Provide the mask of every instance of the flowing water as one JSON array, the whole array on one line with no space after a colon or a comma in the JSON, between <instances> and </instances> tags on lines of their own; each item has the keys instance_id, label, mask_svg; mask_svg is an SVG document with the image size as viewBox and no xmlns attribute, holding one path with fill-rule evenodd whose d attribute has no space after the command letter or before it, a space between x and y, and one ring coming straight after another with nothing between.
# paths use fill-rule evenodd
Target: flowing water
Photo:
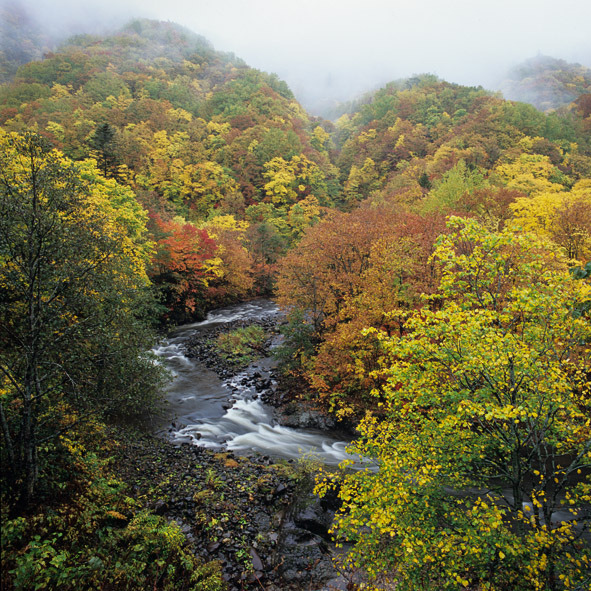
<instances>
[{"instance_id":1,"label":"flowing water","mask_svg":"<svg viewBox=\"0 0 591 591\"><path fill-rule=\"evenodd\" d=\"M161 361L173 374L173 380L167 390L169 409L160 426L173 440L211 448L227 449L240 453L258 452L264 455L293 459L309 453L327 465L335 465L345 459L353 459L356 468L365 467L371 469L378 468L357 458L352 458L345 450L347 443L334 434L306 429L292 429L278 425L273 421L273 409L262 403L252 383L253 374L258 373L263 381L272 379L273 358L261 359L230 379L223 380L197 360L185 356L186 343L215 326L238 320L255 320L279 313L273 301L259 300L217 310L210 313L204 321L176 327L154 351ZM460 491L448 489L448 493L457 496L478 496L483 492L475 489ZM557 520L571 520L575 517L570 510L555 511L552 517ZM503 494L510 502L513 496L509 489L504 489Z\"/></svg>"},{"instance_id":2,"label":"flowing water","mask_svg":"<svg viewBox=\"0 0 591 591\"><path fill-rule=\"evenodd\" d=\"M310 454L326 464L334 465L349 457L345 450L346 443L334 434L308 429L293 429L274 424L272 409L261 402L250 378L255 373L260 374L262 380L272 379L273 359L265 358L252 364L242 372L228 380L223 380L197 360L185 356L185 348L188 341L205 333L207 329L238 320L255 320L279 313L275 304L267 300L257 300L210 312L204 321L177 327L153 350L159 359L173 373L173 380L167 390L169 411L161 426L168 429L173 440L211 448L223 448L241 453L258 452L264 455L287 458L298 458L305 454Z\"/></svg>"}]
</instances>

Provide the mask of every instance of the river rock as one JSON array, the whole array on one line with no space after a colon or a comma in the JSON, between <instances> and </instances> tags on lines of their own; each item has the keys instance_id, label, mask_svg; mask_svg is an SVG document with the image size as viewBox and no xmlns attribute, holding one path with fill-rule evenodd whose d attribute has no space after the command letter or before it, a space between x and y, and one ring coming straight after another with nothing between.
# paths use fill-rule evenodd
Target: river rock
<instances>
[{"instance_id":1,"label":"river rock","mask_svg":"<svg viewBox=\"0 0 591 591\"><path fill-rule=\"evenodd\" d=\"M334 518L334 511L324 508L320 499L315 499L315 501L305 506L294 514L293 521L297 527L321 536L326 540L330 540L331 536L328 532Z\"/></svg>"},{"instance_id":2,"label":"river rock","mask_svg":"<svg viewBox=\"0 0 591 591\"><path fill-rule=\"evenodd\" d=\"M322 538L302 529L293 528L286 535L282 548L282 557L283 561L281 569L283 578L287 581L297 581L304 582L310 578L310 572L313 572L316 580L326 580L334 577L335 573L330 554Z\"/></svg>"},{"instance_id":3,"label":"river rock","mask_svg":"<svg viewBox=\"0 0 591 591\"><path fill-rule=\"evenodd\" d=\"M317 410L304 407L298 404L291 403L276 413L276 420L280 425L296 429L310 429L329 430L336 428L336 420L332 417L325 414Z\"/></svg>"},{"instance_id":4,"label":"river rock","mask_svg":"<svg viewBox=\"0 0 591 591\"><path fill-rule=\"evenodd\" d=\"M251 547L250 549L250 553L252 560L252 564L255 571L257 571L262 572L264 569L262 561L255 549Z\"/></svg>"}]
</instances>

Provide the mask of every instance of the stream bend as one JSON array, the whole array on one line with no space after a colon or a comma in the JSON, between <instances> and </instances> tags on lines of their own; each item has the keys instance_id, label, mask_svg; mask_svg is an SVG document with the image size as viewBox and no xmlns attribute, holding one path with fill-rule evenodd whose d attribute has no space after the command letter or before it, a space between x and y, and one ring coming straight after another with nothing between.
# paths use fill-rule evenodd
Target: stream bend
<instances>
[{"instance_id":1,"label":"stream bend","mask_svg":"<svg viewBox=\"0 0 591 591\"><path fill-rule=\"evenodd\" d=\"M340 440L336 434L309 429L292 429L274 423L272 408L262 402L249 377L256 373L273 384L274 359L261 358L230 379L223 380L201 362L185 355L187 342L214 327L236 321L253 321L280 314L277 307L271 300L255 300L210 312L204 321L177 327L153 350L162 364L172 372L173 378L166 391L169 409L161 424L160 432L168 431L174 442L183 442L214 449L226 449L239 453L257 452L269 456L296 459L308 454L327 465L335 465L351 456L345 450L347 442Z\"/></svg>"}]
</instances>

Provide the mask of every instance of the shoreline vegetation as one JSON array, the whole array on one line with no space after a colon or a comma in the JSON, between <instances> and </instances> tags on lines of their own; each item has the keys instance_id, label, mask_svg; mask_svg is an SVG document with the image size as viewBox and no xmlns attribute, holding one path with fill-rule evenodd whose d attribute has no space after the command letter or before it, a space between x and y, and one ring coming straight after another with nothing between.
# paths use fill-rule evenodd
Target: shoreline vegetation
<instances>
[{"instance_id":1,"label":"shoreline vegetation","mask_svg":"<svg viewBox=\"0 0 591 591\"><path fill-rule=\"evenodd\" d=\"M216 451L172 441L164 432L157 436L129 425L107 426L98 423L87 425L82 434L89 440L64 439L77 458L75 469L81 479L76 484L69 482L67 469L62 473L66 481L57 488L74 486L74 494L64 494L64 505L46 500L24 517L5 521L3 549L3 577L17 588L28 588L32 580L43 589L82 589L100 585L103 589L137 588L133 585L172 585L174 589L238 589L262 587L269 590L294 590L345 580L331 562L336 552L328 533L337 500L322 501L313 495L314 479L321 465L312 457L299 461L275 459L259 454L236 455L222 449ZM255 345L258 355L270 355L269 345L278 332L276 314L255 322L237 321L213 329L191 344L188 352L227 379L246 367L242 353L246 342ZM289 388L281 385L275 390L266 390L265 402L281 409L290 408L296 399ZM94 527L66 537L59 532L64 527L78 527L91 518ZM231 355L222 336L238 334L238 356ZM82 451L92 441L93 454ZM81 560L88 562L88 568L78 568ZM16 558L26 549L26 561ZM23 548L23 540L35 540Z\"/></svg>"},{"instance_id":2,"label":"shoreline vegetation","mask_svg":"<svg viewBox=\"0 0 591 591\"><path fill-rule=\"evenodd\" d=\"M323 586L384 591L584 591L591 586L591 71L580 66L540 57L511 72L511 90L542 98L544 112L477 87L460 86L427 74L392 82L343 108L336 122L308 115L279 77L250 68L236 56L215 51L207 40L175 24L139 19L109 36L78 35L41 59L29 60L38 41L20 12L8 5L13 51L0 51L0 155L0 376L2 587L10 591L69 589L188 591L304 590ZM189 344L188 353L227 379L272 348L279 364L271 387L254 374L250 384L273 407L280 425L355 431L354 449L373 469L330 472L306 457L299 464L178 445L142 432L139 419L158 413L167 376L151 353L159 330L204 319L207 311L258 297L274 297L286 318L216 329Z\"/></svg>"}]
</instances>

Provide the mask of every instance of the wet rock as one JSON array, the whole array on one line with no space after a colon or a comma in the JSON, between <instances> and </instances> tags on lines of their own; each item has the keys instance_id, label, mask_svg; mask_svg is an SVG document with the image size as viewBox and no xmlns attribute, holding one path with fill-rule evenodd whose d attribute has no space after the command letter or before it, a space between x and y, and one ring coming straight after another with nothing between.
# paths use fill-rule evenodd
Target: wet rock
<instances>
[{"instance_id":1,"label":"wet rock","mask_svg":"<svg viewBox=\"0 0 591 591\"><path fill-rule=\"evenodd\" d=\"M156 515L163 515L167 511L168 507L166 502L161 499L159 499L152 505L152 509Z\"/></svg>"},{"instance_id":2,"label":"wet rock","mask_svg":"<svg viewBox=\"0 0 591 591\"><path fill-rule=\"evenodd\" d=\"M264 568L261 559L255 549L251 547L250 549L250 553L252 560L252 564L255 571L263 572Z\"/></svg>"},{"instance_id":3,"label":"wet rock","mask_svg":"<svg viewBox=\"0 0 591 591\"><path fill-rule=\"evenodd\" d=\"M327 531L333 516L315 500L294 511L297 487L289 477L272 466L275 460L253 454L252 461L229 461L233 454L214 454L203 448L188 445L175 450L170 444L156 461L150 461L155 470L153 475L144 474L149 489L154 491L154 485L163 481L159 489L169 502L161 512L168 519L182 519L181 528L190 526L185 538L195 544L193 552L207 560L220 560L228 590L263 589L270 591L320 590L326 583L339 577L331 564L331 553ZM295 428L308 427L323 429L330 425L323 414L292 400L301 389L286 384L266 363L239 370L234 363L218 358L213 348L205 342L224 331L239 327L240 321L221 327L217 327L190 341L186 355L197 359L227 381L228 393L226 408L230 408L236 397L259 395L264 402L279 407L276 416L290 416ZM272 330L277 320L277 316L260 322L265 329ZM153 444L147 438L137 449L148 449ZM273 336L267 340L265 347L269 348L273 342ZM138 497L145 493L145 487L138 489ZM178 499L177 505L170 502L172 496ZM249 550L250 556L244 557L244 548ZM282 412L287 406L290 412Z\"/></svg>"},{"instance_id":4,"label":"wet rock","mask_svg":"<svg viewBox=\"0 0 591 591\"><path fill-rule=\"evenodd\" d=\"M290 404L285 407L280 409L280 412L276 413L276 420L280 425L296 429L309 429L330 430L337 427L337 423L334 418L324 413L314 409L308 408L295 404Z\"/></svg>"},{"instance_id":5,"label":"wet rock","mask_svg":"<svg viewBox=\"0 0 591 591\"><path fill-rule=\"evenodd\" d=\"M331 537L328 531L334 519L334 511L325 509L322 505L320 498L299 510L293 517L293 521L296 526L300 528L321 536L329 541Z\"/></svg>"}]
</instances>

